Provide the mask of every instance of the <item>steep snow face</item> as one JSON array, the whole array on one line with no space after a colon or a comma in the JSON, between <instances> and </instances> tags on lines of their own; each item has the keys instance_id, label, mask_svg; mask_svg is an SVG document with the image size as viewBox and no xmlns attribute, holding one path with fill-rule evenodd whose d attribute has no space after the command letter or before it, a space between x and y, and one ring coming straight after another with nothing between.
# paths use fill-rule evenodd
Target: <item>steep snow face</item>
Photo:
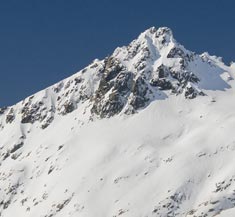
<instances>
[{"instance_id":1,"label":"steep snow face","mask_svg":"<svg viewBox=\"0 0 235 217\"><path fill-rule=\"evenodd\" d=\"M17 216L24 217L73 217L82 216L91 217L118 216L135 217L158 216L162 217L177 216L227 216L235 216L235 172L234 168L235 144L235 103L234 99L235 71L234 63L227 67L221 59L206 53L199 55L189 51L176 42L170 29L164 28L149 28L126 47L117 48L112 55L103 60L96 60L89 66L72 76L38 93L11 107L0 109L0 216L7 217Z\"/></svg>"}]
</instances>

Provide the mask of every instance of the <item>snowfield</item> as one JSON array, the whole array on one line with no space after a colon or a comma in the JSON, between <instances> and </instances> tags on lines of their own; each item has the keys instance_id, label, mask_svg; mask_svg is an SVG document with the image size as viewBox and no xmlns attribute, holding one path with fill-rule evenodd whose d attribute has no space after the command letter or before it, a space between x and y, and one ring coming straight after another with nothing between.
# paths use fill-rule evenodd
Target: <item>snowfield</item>
<instances>
[{"instance_id":1,"label":"snowfield","mask_svg":"<svg viewBox=\"0 0 235 217\"><path fill-rule=\"evenodd\" d=\"M53 92L53 88L80 76L80 72L65 80L34 95L32 105L40 101L45 105L45 109L30 107L31 117L27 116L29 122L23 119L24 111L30 101L30 97L23 102L2 110L0 118L0 217L115 217L172 217L176 216L195 217L217 216L224 217L235 217L235 114L235 65L226 66L220 58L205 53L199 56L195 54L188 62L186 68L194 73L201 81L186 83L193 87L196 94L194 98L188 98L183 94L172 94L169 89L156 89L155 96L143 106L130 113L131 101L134 96L134 92L128 95L128 100L119 112L109 117L101 117L99 113L92 113L92 102L89 97L84 101L76 101L80 94L72 91L72 86L67 96L63 87L60 93ZM147 47L154 56L147 60L147 69L153 71L163 64L171 69L174 67L182 71L179 64L181 56L171 60L167 55L176 44L186 53L192 54L172 39L167 45L162 45L158 40ZM83 74L86 85L83 89L92 94L98 90L101 78L92 68ZM141 53L139 50L136 57L123 61L127 47L116 49L113 55L131 71L135 70L133 66ZM77 103L73 108L64 103L69 98ZM102 101L107 103L111 89L103 95ZM136 40L144 41L145 32ZM172 84L177 83L173 78L167 75ZM41 126L48 119L46 128ZM37 118L44 113L45 119ZM187 91L183 85L181 93ZM146 85L149 89L151 96L152 87ZM103 65L102 60L94 62ZM157 75L145 75L152 78ZM56 101L60 95L58 106ZM64 109L68 112L63 113Z\"/></svg>"}]
</instances>

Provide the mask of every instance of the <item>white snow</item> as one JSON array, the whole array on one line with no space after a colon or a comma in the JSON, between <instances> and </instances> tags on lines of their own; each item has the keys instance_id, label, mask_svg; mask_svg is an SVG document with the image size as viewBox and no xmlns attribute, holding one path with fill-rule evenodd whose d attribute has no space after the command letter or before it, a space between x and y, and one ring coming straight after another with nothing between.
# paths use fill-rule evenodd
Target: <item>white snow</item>
<instances>
[{"instance_id":1,"label":"white snow","mask_svg":"<svg viewBox=\"0 0 235 217\"><path fill-rule=\"evenodd\" d=\"M0 132L0 216L5 217L17 216L22 217L112 217L122 216L126 217L175 216L224 216L229 217L235 216L235 136L234 132L235 122L235 80L235 65L226 66L217 58L204 53L205 63L198 55L190 66L193 72L201 78L199 86L206 92L207 96L199 96L191 101L181 96L170 95L163 100L156 100L144 109L133 115L128 116L121 114L109 119L97 120L93 122L88 121L90 116L89 112L83 112L89 105L80 103L75 111L63 116L55 114L54 121L44 130L40 128L38 123L32 124L24 124L20 123L21 102L13 107L17 118L10 124L5 123L6 114L0 116L1 127ZM34 95L33 102L42 100L48 109L52 106L56 107L56 99L58 95L51 90L59 85L63 89L60 94L65 93L65 85L82 73L80 72L45 90ZM81 76L85 81L85 91L88 95L96 90L99 79L96 68L90 68ZM159 66L159 58L165 59L171 47L156 50L158 41L152 43L151 53L156 57L151 64L153 68ZM138 58L138 54L130 62L124 59L125 48L120 48L115 51L131 71ZM22 146L3 161L4 154L21 141L25 142ZM144 41L144 32L137 40ZM63 102L67 100L66 96L61 95ZM71 91L74 86L69 86L67 90ZM175 40L170 36L169 43ZM103 63L97 59L94 63ZM68 96L77 99L74 95Z\"/></svg>"}]
</instances>

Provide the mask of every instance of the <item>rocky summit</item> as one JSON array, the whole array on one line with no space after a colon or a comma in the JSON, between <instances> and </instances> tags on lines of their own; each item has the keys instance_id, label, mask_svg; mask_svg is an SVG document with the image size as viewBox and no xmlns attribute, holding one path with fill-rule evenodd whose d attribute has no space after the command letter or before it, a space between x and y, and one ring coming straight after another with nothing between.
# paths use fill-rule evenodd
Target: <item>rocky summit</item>
<instances>
[{"instance_id":1,"label":"rocky summit","mask_svg":"<svg viewBox=\"0 0 235 217\"><path fill-rule=\"evenodd\" d=\"M116 49L112 55L107 57L103 60L96 60L90 65L69 78L62 81L48 88L40 93L40 98L38 93L21 102L20 108L13 107L1 109L1 113L6 115L6 123L11 123L18 115L22 124L38 122L41 123L41 127L45 128L53 121L55 114L63 115L72 112L82 105L85 111L90 113L90 118L105 118L120 114L131 114L135 113L149 105L152 101L159 100L166 98L170 95L182 95L188 99L192 99L196 97L205 95L203 89L211 89L203 84L204 80L212 73L219 78L214 79L223 81L219 77L219 73L225 70L220 65L220 60L207 54L198 55L192 52L187 50L174 39L171 29L165 27L157 29L153 27L144 32L135 40L127 46Z\"/></svg>"},{"instance_id":2,"label":"rocky summit","mask_svg":"<svg viewBox=\"0 0 235 217\"><path fill-rule=\"evenodd\" d=\"M0 217L24 217L105 217L149 217L153 216L166 217L185 216L190 217L235 216L235 172L233 164L235 153L235 103L234 99L235 91L235 64L226 65L221 58L204 53L200 55L188 50L174 39L172 31L166 27L158 28L152 27L141 34L127 46L119 47L103 60L94 60L90 65L68 78L29 97L13 106L0 108Z\"/></svg>"}]
</instances>

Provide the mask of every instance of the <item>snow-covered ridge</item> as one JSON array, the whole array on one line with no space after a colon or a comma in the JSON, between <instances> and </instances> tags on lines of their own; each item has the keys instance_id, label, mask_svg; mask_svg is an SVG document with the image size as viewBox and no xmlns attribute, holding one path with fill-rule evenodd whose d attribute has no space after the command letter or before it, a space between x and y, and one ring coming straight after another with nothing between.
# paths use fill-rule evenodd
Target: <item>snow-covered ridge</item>
<instances>
[{"instance_id":1,"label":"snow-covered ridge","mask_svg":"<svg viewBox=\"0 0 235 217\"><path fill-rule=\"evenodd\" d=\"M20 102L15 106L0 109L1 121L1 126L12 123L16 119L21 119L21 123L25 124L29 123L40 122L41 128L46 128L53 120L55 115L63 115L70 113L79 108L82 113L87 113L88 119L110 117L120 113L130 114L144 108L152 102L159 99L163 99L173 94L182 94L187 98L191 99L199 95L205 95L208 90L223 90L230 87L226 82L226 79L230 79L229 71L229 67L224 65L221 59L205 53L200 56L192 52L187 50L174 39L171 29L165 27L157 29L153 27L144 32L135 40L127 46L116 49L112 55L103 60L96 60L89 66L70 77ZM222 79L224 73L225 80Z\"/></svg>"},{"instance_id":2,"label":"snow-covered ridge","mask_svg":"<svg viewBox=\"0 0 235 217\"><path fill-rule=\"evenodd\" d=\"M205 217L222 216L231 217L235 216L235 172L234 168L235 142L234 128L235 118L235 79L235 65L226 66L220 58L205 53L198 55L186 49L174 39L172 31L166 27L157 29L153 27L147 30L127 46L116 49L112 55L102 60L95 60L89 66L68 78L31 96L11 107L0 109L0 217L106 217Z\"/></svg>"}]
</instances>

